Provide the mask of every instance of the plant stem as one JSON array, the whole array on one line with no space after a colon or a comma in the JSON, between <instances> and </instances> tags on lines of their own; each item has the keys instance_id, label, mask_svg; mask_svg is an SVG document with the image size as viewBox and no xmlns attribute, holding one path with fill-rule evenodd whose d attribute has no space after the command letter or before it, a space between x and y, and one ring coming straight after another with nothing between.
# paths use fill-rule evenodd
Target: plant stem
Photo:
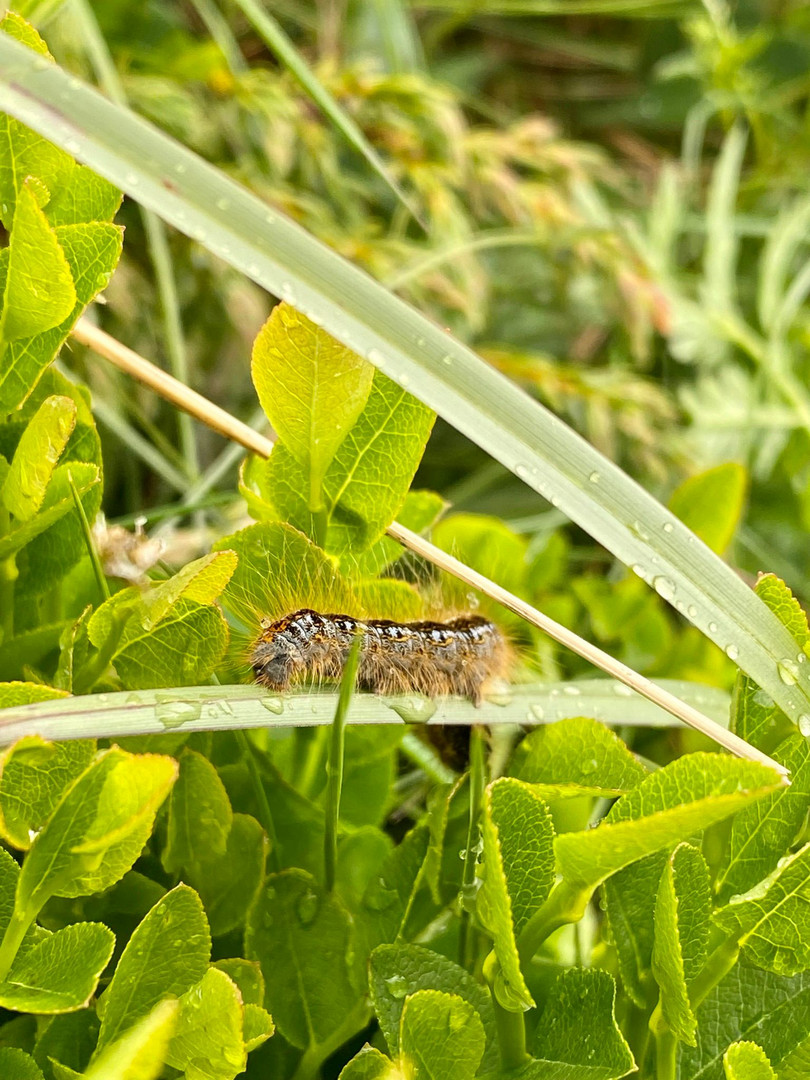
<instances>
[{"instance_id":1,"label":"plant stem","mask_svg":"<svg viewBox=\"0 0 810 1080\"><path fill-rule=\"evenodd\" d=\"M36 914L29 912L22 913L15 907L0 945L0 982L6 978L12 966L24 938Z\"/></svg>"},{"instance_id":2,"label":"plant stem","mask_svg":"<svg viewBox=\"0 0 810 1080\"><path fill-rule=\"evenodd\" d=\"M340 803L344 765L346 719L350 702L354 691L360 652L363 644L363 634L358 634L350 648L341 679L338 702L332 726L327 766L327 780L325 808L324 859L325 886L328 893L334 889L337 865L337 843Z\"/></svg>"},{"instance_id":3,"label":"plant stem","mask_svg":"<svg viewBox=\"0 0 810 1080\"><path fill-rule=\"evenodd\" d=\"M664 1026L655 1032L656 1057L656 1080L676 1080L677 1068L677 1057L678 1041L670 1029Z\"/></svg>"},{"instance_id":4,"label":"plant stem","mask_svg":"<svg viewBox=\"0 0 810 1080\"><path fill-rule=\"evenodd\" d=\"M258 805L260 820L270 841L269 862L272 872L279 872L282 868L280 858L278 841L272 814L264 786L263 780L256 761L255 748L244 730L237 730L233 731L241 754L250 775L254 792Z\"/></svg>"},{"instance_id":5,"label":"plant stem","mask_svg":"<svg viewBox=\"0 0 810 1080\"><path fill-rule=\"evenodd\" d=\"M487 781L487 770L485 756L485 743L486 737L484 729L477 725L471 728L470 735L469 810L468 828L462 879L462 901L458 945L459 965L466 967L469 960L468 956L471 922L471 915L467 903L469 894L474 884L478 854L477 849L479 821L484 789Z\"/></svg>"},{"instance_id":6,"label":"plant stem","mask_svg":"<svg viewBox=\"0 0 810 1080\"><path fill-rule=\"evenodd\" d=\"M518 942L518 947L521 963L526 963L531 959L548 936L561 926L578 921L583 915L593 891L590 887L575 886L561 879L553 888L543 905L528 922L521 933Z\"/></svg>"},{"instance_id":7,"label":"plant stem","mask_svg":"<svg viewBox=\"0 0 810 1080\"><path fill-rule=\"evenodd\" d=\"M730 936L718 946L708 959L701 972L693 981L689 988L689 999L693 1011L697 1009L713 989L728 973L736 963L739 957L740 947L739 941L736 936Z\"/></svg>"},{"instance_id":8,"label":"plant stem","mask_svg":"<svg viewBox=\"0 0 810 1080\"><path fill-rule=\"evenodd\" d=\"M494 953L490 953L484 964L484 974L488 984L493 1006L502 1065L505 1072L522 1066L530 1059L526 1049L526 1038L524 1013L505 1009L498 999L495 989L496 980L500 972L500 967Z\"/></svg>"},{"instance_id":9,"label":"plant stem","mask_svg":"<svg viewBox=\"0 0 810 1080\"><path fill-rule=\"evenodd\" d=\"M89 554L99 590L104 601L110 599L110 591L93 537L92 531L84 508L74 482L72 474L68 469L68 481L81 524L86 546Z\"/></svg>"},{"instance_id":10,"label":"plant stem","mask_svg":"<svg viewBox=\"0 0 810 1080\"><path fill-rule=\"evenodd\" d=\"M0 630L2 630L2 639L7 640L14 635L14 598L15 582L18 575L15 556L11 555L7 559L0 561ZM9 532L11 526L10 513L0 504L0 537Z\"/></svg>"}]
</instances>

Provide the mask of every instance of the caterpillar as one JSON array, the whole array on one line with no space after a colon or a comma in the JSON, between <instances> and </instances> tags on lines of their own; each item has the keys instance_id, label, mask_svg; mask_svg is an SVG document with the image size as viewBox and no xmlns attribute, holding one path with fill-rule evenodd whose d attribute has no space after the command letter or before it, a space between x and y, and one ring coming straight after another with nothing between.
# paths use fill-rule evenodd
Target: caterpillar
<instances>
[{"instance_id":1,"label":"caterpillar","mask_svg":"<svg viewBox=\"0 0 810 1080\"><path fill-rule=\"evenodd\" d=\"M449 621L396 622L388 619L361 620L345 614L324 614L304 607L276 621L261 619L260 633L251 650L249 659L258 683L281 693L294 682L305 678L339 680L355 635L363 634L358 671L358 687L386 695L417 693L432 697L458 695L480 705L487 683L508 673L509 649L505 638L493 622L478 616L457 617Z\"/></svg>"}]
</instances>

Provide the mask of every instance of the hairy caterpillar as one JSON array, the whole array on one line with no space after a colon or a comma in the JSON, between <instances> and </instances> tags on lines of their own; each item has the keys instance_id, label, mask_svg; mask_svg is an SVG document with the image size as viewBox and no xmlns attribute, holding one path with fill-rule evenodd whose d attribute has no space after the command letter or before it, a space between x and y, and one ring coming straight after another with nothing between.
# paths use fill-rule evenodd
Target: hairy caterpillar
<instances>
[{"instance_id":1,"label":"hairy caterpillar","mask_svg":"<svg viewBox=\"0 0 810 1080\"><path fill-rule=\"evenodd\" d=\"M465 697L479 705L488 682L506 674L509 664L509 646L498 628L489 620L476 616L458 617L446 622L397 622L385 619L360 620L346 614L324 614L304 607L277 620L261 619L261 630L249 658L259 684L283 692L293 682L306 678L336 680L340 678L351 645L357 633L363 635L358 672L358 686L385 695L416 693L432 697L454 695Z\"/></svg>"}]
</instances>

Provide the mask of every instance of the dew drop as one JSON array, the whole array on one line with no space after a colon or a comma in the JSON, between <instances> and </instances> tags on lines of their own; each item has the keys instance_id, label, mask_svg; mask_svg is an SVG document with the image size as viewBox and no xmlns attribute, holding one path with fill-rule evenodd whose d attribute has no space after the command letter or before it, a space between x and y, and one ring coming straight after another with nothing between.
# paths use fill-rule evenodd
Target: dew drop
<instances>
[{"instance_id":1,"label":"dew drop","mask_svg":"<svg viewBox=\"0 0 810 1080\"><path fill-rule=\"evenodd\" d=\"M385 357L377 348L372 348L368 350L367 357L370 362L376 366L380 366L385 364Z\"/></svg>"},{"instance_id":2,"label":"dew drop","mask_svg":"<svg viewBox=\"0 0 810 1080\"><path fill-rule=\"evenodd\" d=\"M541 722L545 719L545 710L539 704L529 705L527 717L528 722L532 722L536 721Z\"/></svg>"},{"instance_id":3,"label":"dew drop","mask_svg":"<svg viewBox=\"0 0 810 1080\"><path fill-rule=\"evenodd\" d=\"M643 541L647 542L650 538L649 533L644 528L640 522L636 520L631 524L631 531Z\"/></svg>"},{"instance_id":4,"label":"dew drop","mask_svg":"<svg viewBox=\"0 0 810 1080\"><path fill-rule=\"evenodd\" d=\"M687 609L688 616L692 619L696 618L698 614L698 609L694 604L690 604Z\"/></svg>"},{"instance_id":5,"label":"dew drop","mask_svg":"<svg viewBox=\"0 0 810 1080\"><path fill-rule=\"evenodd\" d=\"M798 665L792 660L786 658L781 660L777 664L777 671L782 682L787 685L795 685L799 679Z\"/></svg>"},{"instance_id":6,"label":"dew drop","mask_svg":"<svg viewBox=\"0 0 810 1080\"><path fill-rule=\"evenodd\" d=\"M402 975L396 974L384 980L389 993L395 999L400 1000L407 996L409 986L407 979Z\"/></svg>"},{"instance_id":7,"label":"dew drop","mask_svg":"<svg viewBox=\"0 0 810 1080\"><path fill-rule=\"evenodd\" d=\"M514 468L514 472L520 479L527 480L529 476L529 471L527 467L522 463L517 463Z\"/></svg>"},{"instance_id":8,"label":"dew drop","mask_svg":"<svg viewBox=\"0 0 810 1080\"><path fill-rule=\"evenodd\" d=\"M226 198L222 197L216 201L216 205L217 209L224 211L230 207L230 200Z\"/></svg>"},{"instance_id":9,"label":"dew drop","mask_svg":"<svg viewBox=\"0 0 810 1080\"><path fill-rule=\"evenodd\" d=\"M275 715L279 715L283 713L284 709L284 703L279 697L267 697L259 700L263 708Z\"/></svg>"},{"instance_id":10,"label":"dew drop","mask_svg":"<svg viewBox=\"0 0 810 1080\"><path fill-rule=\"evenodd\" d=\"M669 601L673 600L675 595L675 588L673 584L668 578L659 575L654 578L652 584L656 591L664 600Z\"/></svg>"},{"instance_id":11,"label":"dew drop","mask_svg":"<svg viewBox=\"0 0 810 1080\"><path fill-rule=\"evenodd\" d=\"M805 652L799 652L797 655L797 662L800 664L805 663L807 658Z\"/></svg>"},{"instance_id":12,"label":"dew drop","mask_svg":"<svg viewBox=\"0 0 810 1080\"><path fill-rule=\"evenodd\" d=\"M665 533L672 533L674 527L671 522L665 522L662 527Z\"/></svg>"},{"instance_id":13,"label":"dew drop","mask_svg":"<svg viewBox=\"0 0 810 1080\"><path fill-rule=\"evenodd\" d=\"M601 478L600 473L595 470L590 473L588 478L590 483L596 484L600 482Z\"/></svg>"},{"instance_id":14,"label":"dew drop","mask_svg":"<svg viewBox=\"0 0 810 1080\"><path fill-rule=\"evenodd\" d=\"M430 698L412 697L414 698L394 699L387 702L388 706L401 717L405 723L414 724L426 723L436 712L436 703Z\"/></svg>"},{"instance_id":15,"label":"dew drop","mask_svg":"<svg viewBox=\"0 0 810 1080\"><path fill-rule=\"evenodd\" d=\"M802 735L806 737L810 737L810 715L802 712L797 719L797 724Z\"/></svg>"},{"instance_id":16,"label":"dew drop","mask_svg":"<svg viewBox=\"0 0 810 1080\"><path fill-rule=\"evenodd\" d=\"M182 162L178 162L175 166L175 172L179 175L183 175L187 170L187 166Z\"/></svg>"},{"instance_id":17,"label":"dew drop","mask_svg":"<svg viewBox=\"0 0 810 1080\"><path fill-rule=\"evenodd\" d=\"M709 622L708 626L708 630L710 634L716 634L719 629L717 622Z\"/></svg>"},{"instance_id":18,"label":"dew drop","mask_svg":"<svg viewBox=\"0 0 810 1080\"><path fill-rule=\"evenodd\" d=\"M128 173L125 177L125 186L130 187L136 187L139 183L139 178L137 174L133 173Z\"/></svg>"},{"instance_id":19,"label":"dew drop","mask_svg":"<svg viewBox=\"0 0 810 1080\"><path fill-rule=\"evenodd\" d=\"M579 696L581 692L579 688L575 686L571 685L566 685L563 689L563 693L568 696L575 697Z\"/></svg>"},{"instance_id":20,"label":"dew drop","mask_svg":"<svg viewBox=\"0 0 810 1080\"><path fill-rule=\"evenodd\" d=\"M156 715L158 720L165 729L170 730L177 728L190 721L199 719L201 711L199 703L180 701L170 701L168 702L158 702L156 709Z\"/></svg>"},{"instance_id":21,"label":"dew drop","mask_svg":"<svg viewBox=\"0 0 810 1080\"><path fill-rule=\"evenodd\" d=\"M307 890L298 901L296 910L299 921L305 927L311 925L315 919L318 911L319 905L318 895L313 890Z\"/></svg>"},{"instance_id":22,"label":"dew drop","mask_svg":"<svg viewBox=\"0 0 810 1080\"><path fill-rule=\"evenodd\" d=\"M725 651L730 660L736 661L739 655L739 649L735 644L731 643L726 646Z\"/></svg>"},{"instance_id":23,"label":"dew drop","mask_svg":"<svg viewBox=\"0 0 810 1080\"><path fill-rule=\"evenodd\" d=\"M442 358L442 362L448 367L452 365L453 361L453 357L449 354L445 354Z\"/></svg>"},{"instance_id":24,"label":"dew drop","mask_svg":"<svg viewBox=\"0 0 810 1080\"><path fill-rule=\"evenodd\" d=\"M613 690L616 695L623 697L631 697L633 693L631 688L622 683L617 682L613 684Z\"/></svg>"}]
</instances>

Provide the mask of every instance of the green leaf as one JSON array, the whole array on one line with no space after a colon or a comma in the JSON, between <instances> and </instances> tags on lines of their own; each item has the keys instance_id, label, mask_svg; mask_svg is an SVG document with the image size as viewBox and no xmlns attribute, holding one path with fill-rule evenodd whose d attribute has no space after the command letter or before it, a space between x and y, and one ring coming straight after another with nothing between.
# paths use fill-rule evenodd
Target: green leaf
<instances>
[{"instance_id":1,"label":"green leaf","mask_svg":"<svg viewBox=\"0 0 810 1080\"><path fill-rule=\"evenodd\" d=\"M406 1000L411 995L424 990L439 991L446 995L453 995L467 1002L474 1010L482 1025L485 1037L485 1048L480 1067L485 1070L496 1069L499 1057L494 1014L491 997L480 983L462 968L437 952L415 945L382 945L371 953L369 985L376 1014L391 1055L395 1058L399 1055L400 1023Z\"/></svg>"},{"instance_id":2,"label":"green leaf","mask_svg":"<svg viewBox=\"0 0 810 1080\"><path fill-rule=\"evenodd\" d=\"M668 858L660 883L655 912L655 941L652 956L652 970L660 989L660 1006L664 1021L677 1038L692 1045L696 1045L696 1021L689 1002L688 985L700 971L705 960L711 910L709 872L700 850L682 843Z\"/></svg>"},{"instance_id":3,"label":"green leaf","mask_svg":"<svg viewBox=\"0 0 810 1080\"><path fill-rule=\"evenodd\" d=\"M497 518L472 514L454 514L441 520L433 530L433 542L440 548L474 569L496 581L505 588L518 595L525 594L527 539L516 534ZM469 607L469 587L455 579L446 581L448 603L463 609ZM519 617L506 613L498 606L498 617L508 626L514 627L516 631L523 631L525 624ZM480 594L483 610L487 610L492 601Z\"/></svg>"},{"instance_id":4,"label":"green leaf","mask_svg":"<svg viewBox=\"0 0 810 1080\"><path fill-rule=\"evenodd\" d=\"M63 928L45 937L22 955L18 955L5 980L0 983L0 1005L11 1010L44 1014L67 1012L85 1007L96 989L99 977L109 961L115 944L115 935L104 924L81 922Z\"/></svg>"},{"instance_id":5,"label":"green leaf","mask_svg":"<svg viewBox=\"0 0 810 1080\"><path fill-rule=\"evenodd\" d=\"M162 1073L170 1038L174 1029L179 1008L178 1002L173 1000L163 1000L137 1022L132 1024L117 1041L107 1047L82 1075L83 1080L156 1080Z\"/></svg>"},{"instance_id":6,"label":"green leaf","mask_svg":"<svg viewBox=\"0 0 810 1080\"><path fill-rule=\"evenodd\" d=\"M14 681L12 682L0 683L0 709L22 706L32 703L68 697L67 693L61 690L41 684L25 682Z\"/></svg>"},{"instance_id":7,"label":"green leaf","mask_svg":"<svg viewBox=\"0 0 810 1080\"><path fill-rule=\"evenodd\" d=\"M339 1075L339 1080L401 1080L401 1073L386 1056L373 1047L365 1046L344 1068Z\"/></svg>"},{"instance_id":8,"label":"green leaf","mask_svg":"<svg viewBox=\"0 0 810 1080\"><path fill-rule=\"evenodd\" d=\"M646 771L615 733L596 721L583 716L532 729L517 747L510 764L510 775L528 783L543 785L544 789L561 793L568 787L607 797L616 797L636 787L645 777Z\"/></svg>"},{"instance_id":9,"label":"green leaf","mask_svg":"<svg viewBox=\"0 0 810 1080\"><path fill-rule=\"evenodd\" d=\"M330 510L330 521L327 542L327 549L341 556L365 551L380 538L401 507L420 461L435 418L434 413L382 373L376 371L365 407L338 450L333 463L326 475L324 486Z\"/></svg>"},{"instance_id":10,"label":"green leaf","mask_svg":"<svg viewBox=\"0 0 810 1080\"><path fill-rule=\"evenodd\" d=\"M275 1033L275 1025L269 1013L263 1008L258 1005L247 1003L244 1010L243 1038L246 1050L248 1053L257 1048Z\"/></svg>"},{"instance_id":11,"label":"green leaf","mask_svg":"<svg viewBox=\"0 0 810 1080\"><path fill-rule=\"evenodd\" d=\"M391 801L391 789L396 777L398 751L403 735L402 728L387 726L357 726L346 728L345 737L345 766L340 808L340 819L353 825L380 824Z\"/></svg>"},{"instance_id":12,"label":"green leaf","mask_svg":"<svg viewBox=\"0 0 810 1080\"><path fill-rule=\"evenodd\" d=\"M54 231L39 204L32 177L28 177L19 189L8 248L8 267L2 314L0 318L0 340L7 342L40 334L62 323L74 309L77 299L71 268ZM4 363L8 362L8 355L4 350L0 355Z\"/></svg>"},{"instance_id":13,"label":"green leaf","mask_svg":"<svg viewBox=\"0 0 810 1080\"><path fill-rule=\"evenodd\" d=\"M21 1049L9 1047L0 1047L0 1075L5 1080L44 1080L43 1075L33 1058Z\"/></svg>"},{"instance_id":14,"label":"green leaf","mask_svg":"<svg viewBox=\"0 0 810 1080\"><path fill-rule=\"evenodd\" d=\"M740 672L737 677L733 695L730 726L733 731L754 745L768 752L791 731L790 721L770 696L748 676ZM756 593L785 627L798 647L795 660L786 656L779 667L781 676L789 685L800 676L799 666L807 656L805 650L810 640L810 633L806 614L785 583L771 573L760 577L755 588Z\"/></svg>"},{"instance_id":15,"label":"green leaf","mask_svg":"<svg viewBox=\"0 0 810 1080\"><path fill-rule=\"evenodd\" d=\"M226 974L216 968L209 968L201 982L188 990L179 1000L179 1011L174 1031L166 1057L167 1064L182 1071L187 1080L232 1080L245 1069L247 1056L242 1034L243 1028L243 1006L239 990Z\"/></svg>"},{"instance_id":16,"label":"green leaf","mask_svg":"<svg viewBox=\"0 0 810 1080\"><path fill-rule=\"evenodd\" d=\"M72 398L52 396L44 401L21 437L0 495L7 510L20 521L30 521L41 507L49 481L75 427L77 410Z\"/></svg>"},{"instance_id":17,"label":"green leaf","mask_svg":"<svg viewBox=\"0 0 810 1080\"><path fill-rule=\"evenodd\" d=\"M638 1008L648 1008L647 1000L654 987L651 967L655 935L655 914L659 887L668 857L667 852L661 852L637 861L607 879L602 885L601 898L617 953L621 978L625 991Z\"/></svg>"},{"instance_id":18,"label":"green leaf","mask_svg":"<svg viewBox=\"0 0 810 1080\"><path fill-rule=\"evenodd\" d=\"M376 371L368 399L358 419L349 430L326 471L323 483L328 521L325 543L326 549L344 557L349 571L351 560L378 540L399 510L420 460L435 417L432 412L381 373ZM261 498L275 508L275 512L309 535L314 535L315 527L307 501L307 473L282 442L264 465L258 464L251 470Z\"/></svg>"},{"instance_id":19,"label":"green leaf","mask_svg":"<svg viewBox=\"0 0 810 1080\"><path fill-rule=\"evenodd\" d=\"M179 598L157 626L153 627L148 617L144 618L139 604L125 623L114 657L114 664L124 688L134 690L171 685L185 686L205 682L224 655L228 642L228 627L221 611L213 605Z\"/></svg>"},{"instance_id":20,"label":"green leaf","mask_svg":"<svg viewBox=\"0 0 810 1080\"><path fill-rule=\"evenodd\" d=\"M381 536L368 550L359 553L351 552L346 553L341 560L341 569L351 578L375 577L394 564L405 554L405 549L396 541L386 536ZM434 524L447 505L441 496L432 491L420 490L412 490L407 493L404 501L396 514L397 522L421 535Z\"/></svg>"},{"instance_id":21,"label":"green leaf","mask_svg":"<svg viewBox=\"0 0 810 1080\"><path fill-rule=\"evenodd\" d=\"M356 602L349 586L323 551L296 529L279 522L264 522L249 527L219 541L212 546L214 551L230 549L236 552L240 561L222 596L222 603L252 632L258 631L258 618L262 616L277 618L304 607L313 607L321 611L350 612L356 608Z\"/></svg>"},{"instance_id":22,"label":"green leaf","mask_svg":"<svg viewBox=\"0 0 810 1080\"><path fill-rule=\"evenodd\" d=\"M223 935L243 924L264 876L268 844L264 831L256 819L248 815L234 814L225 849L221 857L211 857L207 855L199 841L195 841L196 862L189 874L190 883L197 889L203 901L213 936Z\"/></svg>"},{"instance_id":23,"label":"green leaf","mask_svg":"<svg viewBox=\"0 0 810 1080\"><path fill-rule=\"evenodd\" d=\"M80 896L103 890L119 880L135 861L151 831L155 813L168 792L176 776L177 766L173 758L155 755L133 755L115 748L102 753L69 788L34 841L23 865L17 892L17 902L21 910L36 913L51 895Z\"/></svg>"},{"instance_id":24,"label":"green leaf","mask_svg":"<svg viewBox=\"0 0 810 1080\"><path fill-rule=\"evenodd\" d=\"M754 963L777 974L792 975L810 968L810 844L782 859L777 869L765 880L746 893L733 897L730 903L715 913L714 920L719 927L735 937Z\"/></svg>"},{"instance_id":25,"label":"green leaf","mask_svg":"<svg viewBox=\"0 0 810 1080\"><path fill-rule=\"evenodd\" d=\"M549 1062L560 1062L588 1069L585 1075L594 1080L615 1080L635 1068L632 1054L617 1025L613 1009L616 998L616 985L606 971L573 968L557 976L537 1027L534 1049L535 1056ZM578 1070L561 1070L561 1075L577 1080Z\"/></svg>"},{"instance_id":26,"label":"green leaf","mask_svg":"<svg viewBox=\"0 0 810 1080\"><path fill-rule=\"evenodd\" d=\"M393 849L393 843L390 837L380 829L370 826L363 826L338 838L338 857L336 871L335 891L351 912L360 906L365 891L372 879L378 876L380 868L386 861Z\"/></svg>"},{"instance_id":27,"label":"green leaf","mask_svg":"<svg viewBox=\"0 0 810 1080\"><path fill-rule=\"evenodd\" d=\"M210 248L276 295L285 295L364 356L493 455L538 492L554 499L563 513L596 536L615 555L638 570L684 610L695 624L723 648L734 647L740 665L792 716L810 715L810 669L791 685L779 678L778 663L794 654L789 636L740 578L631 479L535 401L450 335L309 235L295 223L219 171L145 122L56 67L43 72L34 65L38 58L16 42L0 34L0 108L63 144L79 137L84 161L136 193L143 204L191 235L202 229ZM173 176L173 199L167 199L164 185L155 179L155 161L162 177Z\"/></svg>"},{"instance_id":28,"label":"green leaf","mask_svg":"<svg viewBox=\"0 0 810 1080\"><path fill-rule=\"evenodd\" d=\"M227 793L216 769L206 757L187 748L180 755L178 778L172 789L168 806L168 823L166 843L162 853L162 863L168 874L177 874L184 868L224 855L233 819L233 813Z\"/></svg>"},{"instance_id":29,"label":"green leaf","mask_svg":"<svg viewBox=\"0 0 810 1080\"><path fill-rule=\"evenodd\" d=\"M688 478L673 492L668 506L711 550L721 554L726 551L741 520L748 486L747 470L737 462L720 465Z\"/></svg>"},{"instance_id":30,"label":"green leaf","mask_svg":"<svg viewBox=\"0 0 810 1080\"><path fill-rule=\"evenodd\" d=\"M250 961L240 958L232 958L214 962L212 966L224 972L238 987L245 1004L261 1005L264 999L265 985L260 965L254 961Z\"/></svg>"},{"instance_id":31,"label":"green leaf","mask_svg":"<svg viewBox=\"0 0 810 1080\"><path fill-rule=\"evenodd\" d=\"M558 870L570 884L594 888L612 874L647 855L676 844L713 823L724 819L747 804L783 786L779 775L762 765L713 754L695 753L679 759L649 775L640 785L617 801L599 827L582 832L560 834L555 842Z\"/></svg>"},{"instance_id":32,"label":"green leaf","mask_svg":"<svg viewBox=\"0 0 810 1080\"><path fill-rule=\"evenodd\" d=\"M26 539L26 546L17 558L20 572L17 589L17 614L26 607L30 607L32 595L39 596L56 585L71 568L86 555L87 549L70 482L71 476L88 520L94 520L101 502L100 470L95 464L63 461L54 471L40 511L37 516L7 537L9 541L19 536L23 528L33 531Z\"/></svg>"},{"instance_id":33,"label":"green leaf","mask_svg":"<svg viewBox=\"0 0 810 1080\"><path fill-rule=\"evenodd\" d=\"M57 501L50 502L49 498L50 492L46 492L45 500L46 506L36 516L11 530L0 539L0 559L5 559L18 552L69 514L75 511L75 501L72 494L60 497ZM86 466L81 470L82 476L81 484L77 484L77 493L81 496L86 495L99 481L99 472L94 466ZM71 472L79 472L81 467L71 466ZM50 566L47 571L52 574Z\"/></svg>"},{"instance_id":34,"label":"green leaf","mask_svg":"<svg viewBox=\"0 0 810 1080\"><path fill-rule=\"evenodd\" d=\"M400 1026L399 1051L402 1072L415 1080L466 1080L475 1075L484 1050L485 1035L482 1023L474 1007L460 997L434 990L421 990L405 999Z\"/></svg>"},{"instance_id":35,"label":"green leaf","mask_svg":"<svg viewBox=\"0 0 810 1080\"><path fill-rule=\"evenodd\" d=\"M726 1080L777 1080L776 1076L764 1051L757 1044L750 1042L740 1042L730 1045L723 1058Z\"/></svg>"},{"instance_id":36,"label":"green leaf","mask_svg":"<svg viewBox=\"0 0 810 1080\"><path fill-rule=\"evenodd\" d=\"M122 230L105 222L57 225L52 231L69 269L76 292L76 303L59 324L33 336L16 338L6 343L0 363L0 414L11 411L25 401L44 371L54 358L82 310L108 283L120 255L122 244ZM68 167L72 167L71 159L66 159Z\"/></svg>"},{"instance_id":37,"label":"green leaf","mask_svg":"<svg viewBox=\"0 0 810 1080\"><path fill-rule=\"evenodd\" d=\"M699 1039L696 1047L681 1046L679 1075L683 1078L699 1078L703 1080L724 1080L723 1057L730 1043L738 1041L753 1041L762 1047L781 1080L799 1080L807 1074L802 1071L794 1073L788 1063L807 1046L810 1025L807 1018L810 1013L810 976L806 973L790 978L775 975L752 965L743 957L710 993L697 1012ZM783 1071L783 1061L788 1067Z\"/></svg>"},{"instance_id":38,"label":"green leaf","mask_svg":"<svg viewBox=\"0 0 810 1080\"><path fill-rule=\"evenodd\" d=\"M33 27L21 16L8 10L0 21L0 31L6 33L43 56L53 60L44 41Z\"/></svg>"},{"instance_id":39,"label":"green leaf","mask_svg":"<svg viewBox=\"0 0 810 1080\"><path fill-rule=\"evenodd\" d=\"M553 825L548 807L530 786L516 779L501 778L489 786L485 792L482 822L484 853L483 881L477 897L477 911L482 923L492 937L503 980L499 998L505 1007L519 1008L533 1007L534 1001L521 973L516 941L517 936L548 895L554 882Z\"/></svg>"},{"instance_id":40,"label":"green leaf","mask_svg":"<svg viewBox=\"0 0 810 1080\"><path fill-rule=\"evenodd\" d=\"M394 848L379 868L379 872L369 883L364 893L360 910L355 916L364 940L364 956L379 944L407 940L414 932L416 900L425 882L425 869L429 838L428 828L423 825L414 828L407 833L402 842Z\"/></svg>"},{"instance_id":41,"label":"green leaf","mask_svg":"<svg viewBox=\"0 0 810 1080\"><path fill-rule=\"evenodd\" d=\"M616 1080L636 1068L632 1053L617 1025L614 1013L615 983L607 972L594 969L571 969L560 974L550 991L546 1005L537 1027L533 1049L534 1056L544 1061L567 1064L576 1068L570 1070L560 1069L556 1075L574 1080L589 1078L593 1080Z\"/></svg>"},{"instance_id":42,"label":"green leaf","mask_svg":"<svg viewBox=\"0 0 810 1080\"><path fill-rule=\"evenodd\" d=\"M741 811L734 819L729 840L723 850L714 886L719 902L726 902L734 894L746 892L774 870L779 860L795 841L810 809L810 746L805 737L797 733L789 736L771 755L790 770L791 786L776 791Z\"/></svg>"},{"instance_id":43,"label":"green leaf","mask_svg":"<svg viewBox=\"0 0 810 1080\"><path fill-rule=\"evenodd\" d=\"M160 584L153 585L141 594L146 614L147 629L152 629L163 620L181 598L201 604L211 604L218 598L232 576L238 560L236 554L230 551L221 551L203 557L187 564L179 572Z\"/></svg>"},{"instance_id":44,"label":"green leaf","mask_svg":"<svg viewBox=\"0 0 810 1080\"><path fill-rule=\"evenodd\" d=\"M47 622L33 629L17 634L0 643L0 679L5 680L17 679L25 673L26 665L32 665L39 670L44 659L58 647L61 635L65 629L66 623L49 624ZM64 688L59 688L58 693L65 694Z\"/></svg>"},{"instance_id":45,"label":"green leaf","mask_svg":"<svg viewBox=\"0 0 810 1080\"><path fill-rule=\"evenodd\" d=\"M210 935L201 902L193 889L181 884L161 898L132 933L102 1000L103 1007L102 1024L98 1045L99 1051L121 1038L128 1029L148 1015L166 997L180 997L202 980L208 968L210 953Z\"/></svg>"},{"instance_id":46,"label":"green leaf","mask_svg":"<svg viewBox=\"0 0 810 1080\"><path fill-rule=\"evenodd\" d=\"M99 1023L94 1009L86 1009L53 1017L38 1037L33 1050L34 1058L45 1073L46 1080L54 1080L54 1061L81 1073L89 1062L98 1039Z\"/></svg>"},{"instance_id":47,"label":"green leaf","mask_svg":"<svg viewBox=\"0 0 810 1080\"><path fill-rule=\"evenodd\" d=\"M66 626L59 638L59 657L53 681L58 687L72 694L76 689L75 683L77 676L81 682L80 673L87 663L90 651L90 645L87 629L93 610L89 604L77 619Z\"/></svg>"},{"instance_id":48,"label":"green leaf","mask_svg":"<svg viewBox=\"0 0 810 1080\"><path fill-rule=\"evenodd\" d=\"M32 836L44 826L65 790L88 766L95 752L95 743L91 740L78 740L62 743L47 742L35 735L19 741L0 755L0 835L13 846L24 851L31 847Z\"/></svg>"},{"instance_id":49,"label":"green leaf","mask_svg":"<svg viewBox=\"0 0 810 1080\"><path fill-rule=\"evenodd\" d=\"M349 914L336 898L326 893L311 875L298 869L291 869L268 877L251 910L245 934L246 956L260 961L267 985L265 1003L279 1031L289 1043L302 1049L323 1044L340 1028L359 1001L359 993L354 984L347 954L353 943L352 924Z\"/></svg>"},{"instance_id":50,"label":"green leaf","mask_svg":"<svg viewBox=\"0 0 810 1080\"><path fill-rule=\"evenodd\" d=\"M374 367L294 309L283 303L277 306L255 340L253 351L252 374L261 405L283 443L307 473L307 506L314 511L323 509L323 478L341 443L363 409L370 392Z\"/></svg>"}]
</instances>

